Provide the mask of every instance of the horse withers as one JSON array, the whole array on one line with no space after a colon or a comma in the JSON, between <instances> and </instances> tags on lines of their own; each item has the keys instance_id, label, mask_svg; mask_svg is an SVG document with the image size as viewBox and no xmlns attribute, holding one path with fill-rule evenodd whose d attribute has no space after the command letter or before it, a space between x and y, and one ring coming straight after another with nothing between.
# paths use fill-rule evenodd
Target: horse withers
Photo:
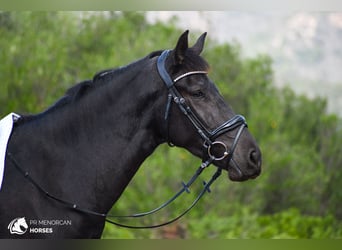
<instances>
[{"instance_id":1,"label":"horse withers","mask_svg":"<svg viewBox=\"0 0 342 250\"><path fill-rule=\"evenodd\" d=\"M80 83L69 89L63 97L47 110L37 115L21 116L15 123L7 148L3 182L0 192L0 238L97 238L101 236L105 222L105 216L116 202L145 159L150 156L158 145L166 143L184 148L203 160L202 169L213 163L219 169L226 170L230 179L234 181L242 181L257 177L261 170L261 152L255 140L249 132L244 117L234 113L207 75L209 66L200 55L203 49L206 33L202 35L192 47L188 47L188 30L180 36L174 49L154 52L139 60L124 67L102 71L89 80ZM25 218L28 228L17 223L22 234L10 233L9 224L17 218ZM72 202L72 207L67 201Z\"/></svg>"}]
</instances>

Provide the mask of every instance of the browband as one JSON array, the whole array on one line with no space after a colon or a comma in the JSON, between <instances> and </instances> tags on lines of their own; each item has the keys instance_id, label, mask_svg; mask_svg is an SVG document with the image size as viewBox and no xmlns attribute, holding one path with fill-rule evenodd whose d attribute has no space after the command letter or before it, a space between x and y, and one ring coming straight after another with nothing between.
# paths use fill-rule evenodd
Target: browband
<instances>
[{"instance_id":1,"label":"browband","mask_svg":"<svg viewBox=\"0 0 342 250\"><path fill-rule=\"evenodd\" d=\"M177 77L173 80L172 80L165 67L165 62L171 50L164 50L161 55L158 57L157 66L159 74L165 83L167 87L167 88L171 88L174 84L175 83L185 77L196 74L206 74L209 72L205 71L191 71L183 74Z\"/></svg>"}]
</instances>

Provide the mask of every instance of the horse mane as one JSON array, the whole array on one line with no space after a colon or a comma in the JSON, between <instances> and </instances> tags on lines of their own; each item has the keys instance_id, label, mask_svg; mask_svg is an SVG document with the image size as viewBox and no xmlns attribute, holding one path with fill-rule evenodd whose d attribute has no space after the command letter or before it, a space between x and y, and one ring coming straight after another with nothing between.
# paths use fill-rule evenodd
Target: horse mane
<instances>
[{"instance_id":1,"label":"horse mane","mask_svg":"<svg viewBox=\"0 0 342 250\"><path fill-rule=\"evenodd\" d=\"M68 104L75 103L94 90L106 84L118 76L122 73L129 67L133 66L142 61L150 59L160 55L164 50L159 50L150 53L145 57L141 59L122 67L108 69L98 72L93 76L92 80L85 80L76 84L68 89L63 97L62 97L56 102L51 106L41 113L32 115L22 115L22 116L18 123L29 121L38 118L67 105ZM209 68L208 63L204 59L193 52L191 48L187 51L185 60L186 62L186 68L189 70L208 70Z\"/></svg>"},{"instance_id":2,"label":"horse mane","mask_svg":"<svg viewBox=\"0 0 342 250\"><path fill-rule=\"evenodd\" d=\"M107 83L111 79L120 74L130 66L142 61L146 59L150 59L160 55L164 50L159 50L150 53L150 54L143 58L126 66L112 69L103 70L95 74L92 80L87 80L79 83L73 86L66 91L66 96L70 96L69 97L71 101L76 101L88 93L90 90L100 86ZM190 48L186 54L187 67L192 70L196 69L199 70L208 70L209 66L207 62L201 57L196 55Z\"/></svg>"},{"instance_id":3,"label":"horse mane","mask_svg":"<svg viewBox=\"0 0 342 250\"><path fill-rule=\"evenodd\" d=\"M89 80L83 81L69 88L66 92L65 97L68 97L69 101L76 101L81 98L89 92L90 90L100 86L108 82L109 78L112 79L117 75L118 75L124 71L128 66L132 65L144 60L145 59L150 59L154 57L159 56L162 52L162 50L158 50L160 51L156 51L152 52L144 58L141 59L128 65L123 67L107 69L102 71L98 72L94 75L92 80ZM65 104L64 102L57 102L53 107L57 106L61 106Z\"/></svg>"}]
</instances>

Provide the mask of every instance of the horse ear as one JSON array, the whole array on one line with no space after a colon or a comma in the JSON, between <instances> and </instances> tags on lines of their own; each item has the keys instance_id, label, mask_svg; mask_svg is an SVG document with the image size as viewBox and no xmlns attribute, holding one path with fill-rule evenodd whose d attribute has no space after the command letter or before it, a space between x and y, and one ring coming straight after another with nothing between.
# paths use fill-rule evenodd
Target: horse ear
<instances>
[{"instance_id":1,"label":"horse ear","mask_svg":"<svg viewBox=\"0 0 342 250\"><path fill-rule=\"evenodd\" d=\"M207 33L208 32L206 32L202 34L198 39L195 44L191 49L198 55L200 55L203 49L205 40Z\"/></svg>"},{"instance_id":2,"label":"horse ear","mask_svg":"<svg viewBox=\"0 0 342 250\"><path fill-rule=\"evenodd\" d=\"M185 58L185 54L187 49L188 49L188 35L189 31L187 29L180 37L177 43L176 47L174 51L174 56L176 64L182 64Z\"/></svg>"}]
</instances>

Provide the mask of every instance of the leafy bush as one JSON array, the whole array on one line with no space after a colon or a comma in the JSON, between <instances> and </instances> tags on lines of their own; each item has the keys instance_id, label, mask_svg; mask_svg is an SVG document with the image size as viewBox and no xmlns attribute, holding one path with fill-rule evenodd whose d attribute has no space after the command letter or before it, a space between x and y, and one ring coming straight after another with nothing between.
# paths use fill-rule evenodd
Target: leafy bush
<instances>
[{"instance_id":1,"label":"leafy bush","mask_svg":"<svg viewBox=\"0 0 342 250\"><path fill-rule=\"evenodd\" d=\"M310 99L305 96L299 96L289 89L278 89L273 84L272 60L266 54L252 58L241 58L239 44L219 44L209 39L204 54L213 69L209 75L216 83L225 98L236 111L246 116L250 130L255 136L263 151L263 173L257 180L241 183L228 182L223 176L212 186L213 192L205 197L193 211L173 226L181 228L187 238L341 238L342 200L342 184L340 144L342 137L340 117L326 112L326 100L319 98ZM91 79L96 72L105 69L124 65L155 50L172 48L181 32L172 24L148 24L143 13L131 12L112 12L106 15L94 13L86 17L81 17L80 13L58 12L0 12L0 59L0 112L3 116L9 112L34 113L42 111L56 101L67 88L84 79ZM147 159L119 201L115 205L112 212L116 214L126 214L152 209L164 201L180 188L180 182L190 177L201 161L182 150L161 146L152 156ZM177 201L169 208L155 216L128 223L155 224L177 215L191 202L202 186L199 181L192 188L192 192ZM134 231L107 225L103 238L158 238L166 236L161 229ZM201 178L207 180L214 170L213 166ZM193 37L199 35L192 32Z\"/></svg>"}]
</instances>

